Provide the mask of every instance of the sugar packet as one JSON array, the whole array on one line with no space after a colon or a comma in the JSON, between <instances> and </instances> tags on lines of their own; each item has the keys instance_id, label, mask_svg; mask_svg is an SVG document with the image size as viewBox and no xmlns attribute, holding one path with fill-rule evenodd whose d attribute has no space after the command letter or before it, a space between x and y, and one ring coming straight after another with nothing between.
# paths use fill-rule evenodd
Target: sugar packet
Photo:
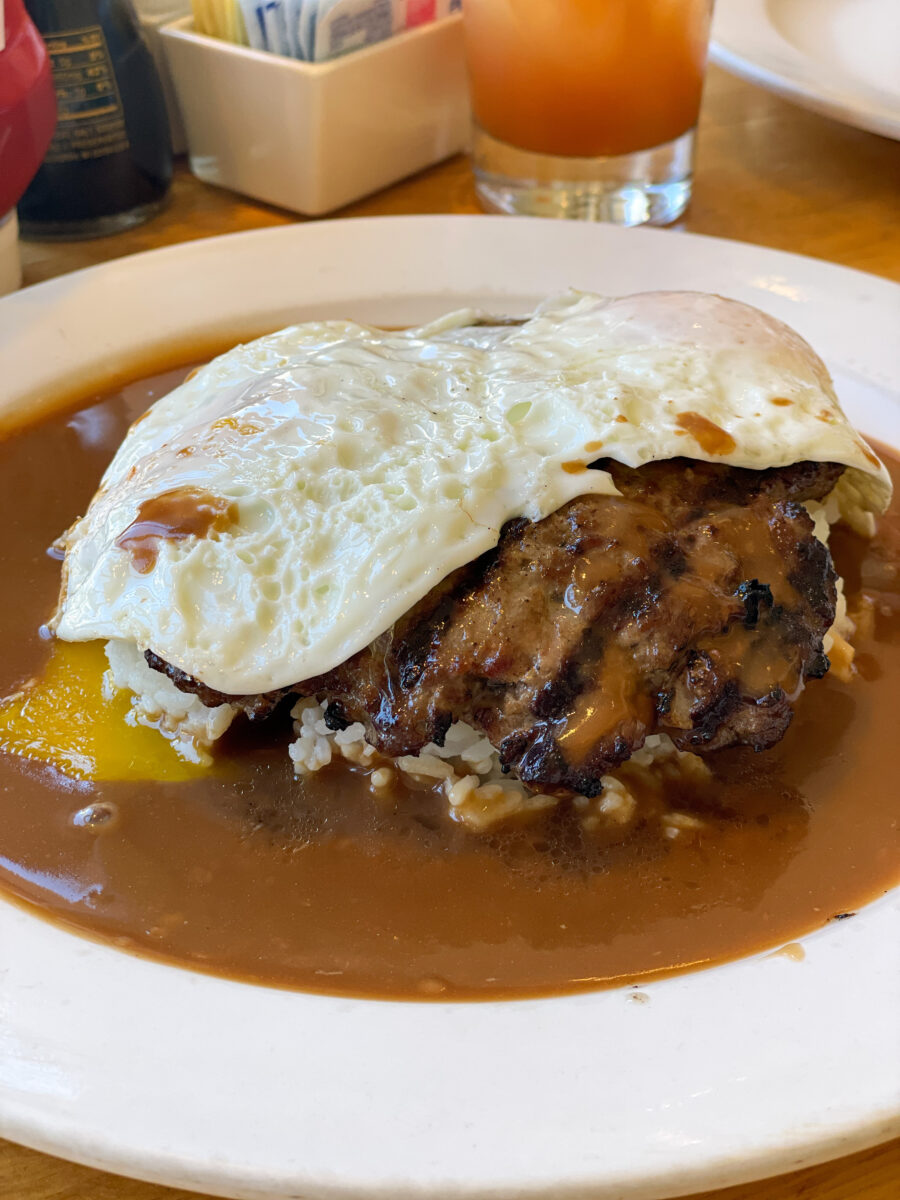
<instances>
[{"instance_id":1,"label":"sugar packet","mask_svg":"<svg viewBox=\"0 0 900 1200\"><path fill-rule=\"evenodd\" d=\"M245 44L257 50L264 50L310 62L328 60L383 41L398 33L447 16L461 9L462 0L192 0L196 29Z\"/></svg>"},{"instance_id":2,"label":"sugar packet","mask_svg":"<svg viewBox=\"0 0 900 1200\"><path fill-rule=\"evenodd\" d=\"M244 19L239 0L191 0L191 8L195 31L241 45L248 45L248 40ZM143 12L145 5L139 7L139 12Z\"/></svg>"},{"instance_id":3,"label":"sugar packet","mask_svg":"<svg viewBox=\"0 0 900 1200\"><path fill-rule=\"evenodd\" d=\"M461 9L461 0L307 0L316 6L314 61L328 60L379 42L407 29L439 19Z\"/></svg>"}]
</instances>

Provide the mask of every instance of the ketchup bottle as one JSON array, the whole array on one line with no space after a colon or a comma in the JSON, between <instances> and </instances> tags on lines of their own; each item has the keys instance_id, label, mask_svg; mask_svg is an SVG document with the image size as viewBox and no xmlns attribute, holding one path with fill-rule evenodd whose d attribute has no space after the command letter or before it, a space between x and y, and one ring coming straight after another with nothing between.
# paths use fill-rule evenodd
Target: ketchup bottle
<instances>
[{"instance_id":1,"label":"ketchup bottle","mask_svg":"<svg viewBox=\"0 0 900 1200\"><path fill-rule=\"evenodd\" d=\"M46 43L51 62L60 121L45 160L19 204L19 225L25 235L40 238L99 236L124 230L150 217L162 206L171 182L172 158L170 137L161 84L151 54L143 41L131 0L26 0L26 7Z\"/></svg>"}]
</instances>

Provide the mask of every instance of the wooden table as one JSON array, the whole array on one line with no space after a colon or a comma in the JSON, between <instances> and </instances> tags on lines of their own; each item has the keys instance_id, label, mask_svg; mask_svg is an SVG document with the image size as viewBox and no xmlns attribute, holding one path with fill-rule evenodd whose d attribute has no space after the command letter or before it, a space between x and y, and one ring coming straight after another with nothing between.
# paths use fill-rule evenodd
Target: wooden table
<instances>
[{"instance_id":1,"label":"wooden table","mask_svg":"<svg viewBox=\"0 0 900 1200\"><path fill-rule=\"evenodd\" d=\"M900 144L817 117L713 69L710 74L701 125L694 202L679 228L812 255L900 280ZM182 164L177 170L171 203L163 214L137 230L101 240L63 243L30 243L22 246L26 284L115 257L186 240L298 220L294 216L198 183ZM758 1183L704 1194L704 1200L896 1200L900 1193L900 1140L829 1164ZM190 1200L191 1193L130 1181L82 1168L0 1141L0 1200ZM478 211L467 161L458 157L334 215L343 216Z\"/></svg>"},{"instance_id":2,"label":"wooden table","mask_svg":"<svg viewBox=\"0 0 900 1200\"><path fill-rule=\"evenodd\" d=\"M701 120L694 201L677 227L815 256L900 280L900 143L852 129L809 113L712 68ZM127 233L92 241L23 244L26 284L119 256L200 237L291 222L301 218L201 184L183 166L178 169L169 208L151 222ZM479 212L467 160L460 156L332 215L337 216Z\"/></svg>"}]
</instances>

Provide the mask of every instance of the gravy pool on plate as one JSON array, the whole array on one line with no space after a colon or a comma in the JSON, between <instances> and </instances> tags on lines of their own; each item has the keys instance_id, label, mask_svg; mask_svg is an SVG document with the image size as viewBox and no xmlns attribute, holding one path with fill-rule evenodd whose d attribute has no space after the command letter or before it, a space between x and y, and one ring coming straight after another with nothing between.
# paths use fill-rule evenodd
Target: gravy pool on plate
<instances>
[{"instance_id":1,"label":"gravy pool on plate","mask_svg":"<svg viewBox=\"0 0 900 1200\"><path fill-rule=\"evenodd\" d=\"M691 819L675 837L650 818L620 841L589 838L558 810L522 830L477 837L447 817L444 797L408 776L378 805L362 776L342 762L296 781L284 751L289 727L277 715L263 733L233 730L212 774L171 759L158 781L85 782L38 761L0 752L0 884L6 893L71 927L159 959L246 980L334 993L401 998L483 999L544 994L636 982L782 945L871 901L898 882L896 786L893 776L894 703L900 668L900 510L896 499L871 542L839 527L830 539L836 566L845 579L851 608L869 614L856 636L858 677L844 683L831 673L805 690L785 740L764 755L740 748L716 755L710 784L672 801ZM0 446L0 506L5 515L5 569L0 580L0 695L46 671L52 648L38 630L57 597L59 566L45 549L87 502L131 420L185 375L182 371L149 378L8 437ZM105 662L91 645L71 648L78 663L56 662L61 688L79 681L88 718L104 711L99 682ZM116 742L99 745L90 718L81 735L87 752L107 755L160 753L149 730L124 730ZM900 481L900 458L884 449L893 478Z\"/></svg>"}]
</instances>

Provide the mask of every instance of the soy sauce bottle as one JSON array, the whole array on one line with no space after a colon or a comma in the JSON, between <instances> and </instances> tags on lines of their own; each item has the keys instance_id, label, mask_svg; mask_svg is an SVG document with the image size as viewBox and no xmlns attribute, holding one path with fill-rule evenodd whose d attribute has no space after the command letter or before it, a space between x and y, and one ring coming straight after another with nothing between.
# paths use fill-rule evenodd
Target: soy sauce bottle
<instances>
[{"instance_id":1,"label":"soy sauce bottle","mask_svg":"<svg viewBox=\"0 0 900 1200\"><path fill-rule=\"evenodd\" d=\"M43 164L17 207L21 233L34 238L67 238L100 236L124 230L152 216L162 206L171 182L172 158L169 128L160 81L150 53L142 39L135 10L129 0L26 0L26 8L46 43L52 66L59 120Z\"/></svg>"}]
</instances>

